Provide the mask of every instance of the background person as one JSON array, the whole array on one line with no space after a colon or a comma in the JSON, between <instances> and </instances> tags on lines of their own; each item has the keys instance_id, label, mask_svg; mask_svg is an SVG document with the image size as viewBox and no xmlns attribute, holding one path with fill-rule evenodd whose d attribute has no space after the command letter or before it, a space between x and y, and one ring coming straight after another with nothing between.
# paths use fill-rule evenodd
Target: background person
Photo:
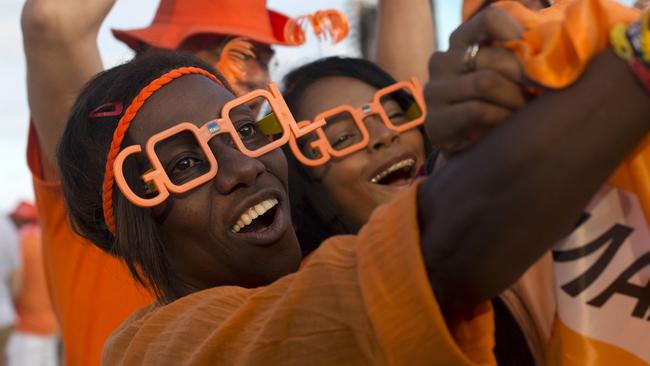
<instances>
[{"instance_id":1,"label":"background person","mask_svg":"<svg viewBox=\"0 0 650 366\"><path fill-rule=\"evenodd\" d=\"M21 265L17 273L18 279L14 299L14 304L17 315L17 322L7 344L7 351L8 365L22 366L27 365L57 365L59 360L58 349L59 339L57 334L58 326L49 298L43 262L41 237L36 208L32 204L23 203L12 213L12 217L27 223L21 228L19 235L20 239Z\"/></svg>"}]
</instances>

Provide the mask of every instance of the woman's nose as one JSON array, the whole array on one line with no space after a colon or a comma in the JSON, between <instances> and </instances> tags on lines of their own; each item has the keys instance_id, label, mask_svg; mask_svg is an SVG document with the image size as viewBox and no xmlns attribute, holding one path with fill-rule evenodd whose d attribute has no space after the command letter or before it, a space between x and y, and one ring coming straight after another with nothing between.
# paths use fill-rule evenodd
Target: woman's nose
<instances>
[{"instance_id":1,"label":"woman's nose","mask_svg":"<svg viewBox=\"0 0 650 366\"><path fill-rule=\"evenodd\" d=\"M399 141L399 134L392 130L382 123L378 116L370 116L372 117L367 117L364 121L368 129L370 136L370 140L368 145L368 149L373 150L377 150L388 146Z\"/></svg>"},{"instance_id":2,"label":"woman's nose","mask_svg":"<svg viewBox=\"0 0 650 366\"><path fill-rule=\"evenodd\" d=\"M256 158L252 158L229 146L221 146L212 150L215 154L218 165L218 169L217 174L213 182L215 187L219 193L226 195L240 188L253 186L258 178L266 169L264 164Z\"/></svg>"}]
</instances>

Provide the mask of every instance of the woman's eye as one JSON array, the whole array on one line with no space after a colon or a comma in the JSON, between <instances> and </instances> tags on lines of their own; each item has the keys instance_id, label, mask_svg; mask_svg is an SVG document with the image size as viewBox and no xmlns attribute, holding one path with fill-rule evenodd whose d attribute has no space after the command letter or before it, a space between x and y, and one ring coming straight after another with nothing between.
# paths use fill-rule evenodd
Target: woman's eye
<instances>
[{"instance_id":1,"label":"woman's eye","mask_svg":"<svg viewBox=\"0 0 650 366\"><path fill-rule=\"evenodd\" d=\"M405 113L400 111L401 112L396 112L392 113L388 116L390 120L394 120L401 119L405 118Z\"/></svg>"},{"instance_id":2,"label":"woman's eye","mask_svg":"<svg viewBox=\"0 0 650 366\"><path fill-rule=\"evenodd\" d=\"M194 167L200 163L200 160L195 158L189 157L185 157L187 158L184 158L179 161L174 165L172 173L180 173Z\"/></svg>"},{"instance_id":3,"label":"woman's eye","mask_svg":"<svg viewBox=\"0 0 650 366\"><path fill-rule=\"evenodd\" d=\"M332 141L332 146L337 147L342 145L353 138L354 138L354 135L349 133L345 134L343 134L335 138L333 142Z\"/></svg>"},{"instance_id":4,"label":"woman's eye","mask_svg":"<svg viewBox=\"0 0 650 366\"><path fill-rule=\"evenodd\" d=\"M240 137L244 139L249 138L255 136L257 132L254 124L252 123L247 123L239 127L237 131Z\"/></svg>"}]
</instances>

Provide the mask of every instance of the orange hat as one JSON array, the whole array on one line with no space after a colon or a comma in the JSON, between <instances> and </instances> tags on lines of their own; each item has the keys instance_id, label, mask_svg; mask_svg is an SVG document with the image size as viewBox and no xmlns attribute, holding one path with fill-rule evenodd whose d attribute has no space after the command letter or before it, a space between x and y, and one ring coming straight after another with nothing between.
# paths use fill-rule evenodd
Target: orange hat
<instances>
[{"instance_id":1,"label":"orange hat","mask_svg":"<svg viewBox=\"0 0 650 366\"><path fill-rule=\"evenodd\" d=\"M157 48L176 49L189 37L200 34L210 34L242 36L264 44L297 45L295 41L288 40L285 34L285 26L293 20L282 14L266 9L266 0L161 0L152 24L146 28L131 30L112 30L115 37L125 43L134 50L138 48L140 42Z\"/></svg>"},{"instance_id":2,"label":"orange hat","mask_svg":"<svg viewBox=\"0 0 650 366\"><path fill-rule=\"evenodd\" d=\"M21 201L9 215L11 219L16 220L22 220L27 221L34 222L38 221L38 212L36 208L33 204L23 201Z\"/></svg>"},{"instance_id":3,"label":"orange hat","mask_svg":"<svg viewBox=\"0 0 650 366\"><path fill-rule=\"evenodd\" d=\"M462 20L465 21L467 20L478 11L485 2L485 0L464 0L463 2L462 13Z\"/></svg>"}]
</instances>

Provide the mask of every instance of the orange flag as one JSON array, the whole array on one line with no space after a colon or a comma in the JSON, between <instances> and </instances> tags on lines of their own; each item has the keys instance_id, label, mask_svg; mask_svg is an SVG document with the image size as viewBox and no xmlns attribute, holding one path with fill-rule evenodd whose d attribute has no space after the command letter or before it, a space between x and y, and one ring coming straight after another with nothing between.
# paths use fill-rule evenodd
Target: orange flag
<instances>
[{"instance_id":1,"label":"orange flag","mask_svg":"<svg viewBox=\"0 0 650 366\"><path fill-rule=\"evenodd\" d=\"M590 203L580 224L574 232L554 248L553 253L557 301L557 315L547 354L548 365L649 365L650 360L650 144L647 138L628 158ZM628 24L640 18L640 11L606 0L559 0L550 8L535 13L516 2L501 2L494 5L504 9L517 19L526 30L521 40L513 41L506 44L520 59L529 78L548 88L563 88L574 82L581 74L591 58L609 46L609 30L620 22Z\"/></svg>"}]
</instances>

